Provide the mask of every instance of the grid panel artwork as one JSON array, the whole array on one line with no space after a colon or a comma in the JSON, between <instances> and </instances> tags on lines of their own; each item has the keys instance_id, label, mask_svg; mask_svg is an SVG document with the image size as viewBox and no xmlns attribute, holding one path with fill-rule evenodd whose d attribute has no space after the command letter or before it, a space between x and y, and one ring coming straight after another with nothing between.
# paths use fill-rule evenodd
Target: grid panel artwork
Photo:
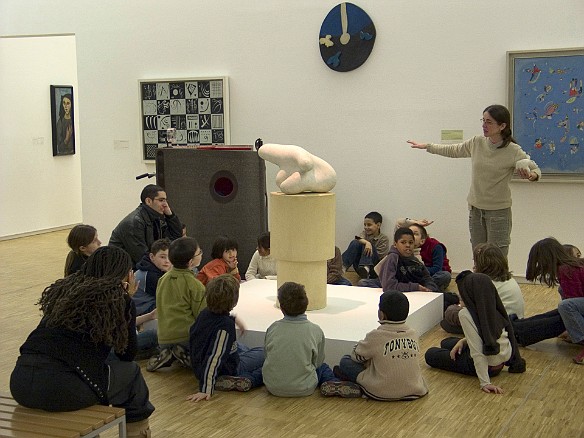
<instances>
[{"instance_id":1,"label":"grid panel artwork","mask_svg":"<svg viewBox=\"0 0 584 438\"><path fill-rule=\"evenodd\" d=\"M156 156L156 150L160 147L167 146L167 129L176 128L176 146L193 147L204 145L217 145L228 144L229 140L228 111L228 90L226 76L216 78L197 78L181 80L149 81L140 81L141 109L141 124L144 156L144 160L153 160Z\"/></svg>"}]
</instances>

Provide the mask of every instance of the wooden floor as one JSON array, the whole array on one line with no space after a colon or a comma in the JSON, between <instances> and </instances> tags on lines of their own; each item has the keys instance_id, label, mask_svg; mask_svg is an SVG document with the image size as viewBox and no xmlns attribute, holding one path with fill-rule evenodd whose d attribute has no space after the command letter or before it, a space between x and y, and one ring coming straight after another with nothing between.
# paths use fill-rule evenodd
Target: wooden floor
<instances>
[{"instance_id":1,"label":"wooden floor","mask_svg":"<svg viewBox=\"0 0 584 438\"><path fill-rule=\"evenodd\" d=\"M525 437L529 436L584 437L584 420L582 404L584 393L584 366L572 364L571 359L580 348L556 339L537 344L521 351L527 362L527 372L518 376L504 372L493 380L506 391L503 395L486 394L479 390L478 379L430 369L422 362L423 374L430 388L429 395L417 401L385 403L362 399L323 398L318 392L307 398L295 399L278 398L270 395L262 388L246 393L216 393L210 401L195 404L185 401L185 396L197 390L197 382L190 371L176 366L153 373L145 372L145 362L141 363L156 410L150 420L154 437L360 437L394 436L399 437ZM41 235L0 242L0 390L8 390L10 374L18 354L18 348L40 319L35 303L44 287L61 276L67 249L65 241L68 231L59 231ZM558 302L558 292L541 286L522 285L529 315L553 308ZM437 345L446 334L437 326L421 337L422 350ZM376 315L371 315L371 328L376 328ZM101 437L113 437L112 432Z\"/></svg>"}]
</instances>

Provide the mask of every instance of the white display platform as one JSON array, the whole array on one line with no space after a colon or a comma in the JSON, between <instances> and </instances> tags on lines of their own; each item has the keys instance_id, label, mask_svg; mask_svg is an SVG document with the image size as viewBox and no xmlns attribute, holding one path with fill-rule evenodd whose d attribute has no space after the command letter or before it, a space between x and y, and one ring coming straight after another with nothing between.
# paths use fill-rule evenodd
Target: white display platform
<instances>
[{"instance_id":1,"label":"white display platform","mask_svg":"<svg viewBox=\"0 0 584 438\"><path fill-rule=\"evenodd\" d=\"M307 311L308 319L321 327L326 337L326 362L331 366L336 365L344 354L349 354L355 344L378 325L377 315L379 299L382 292L381 288L367 288L352 286L327 285L327 305L324 309ZM245 324L247 331L239 340L244 344L251 347L263 346L266 329L275 321L283 318L281 310L275 306L277 294L277 280L256 280L241 283L239 301L233 312L239 316ZM407 324L416 330L420 336L441 321L443 313L443 294L428 292L410 292L405 294L410 304L410 313L407 319Z\"/></svg>"}]
</instances>

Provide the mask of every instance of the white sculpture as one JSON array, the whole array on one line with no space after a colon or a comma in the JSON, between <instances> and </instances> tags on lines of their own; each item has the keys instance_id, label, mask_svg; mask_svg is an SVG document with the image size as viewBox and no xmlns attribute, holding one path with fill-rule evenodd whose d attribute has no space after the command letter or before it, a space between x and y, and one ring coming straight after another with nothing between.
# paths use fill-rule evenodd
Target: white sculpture
<instances>
[{"instance_id":1,"label":"white sculpture","mask_svg":"<svg viewBox=\"0 0 584 438\"><path fill-rule=\"evenodd\" d=\"M259 156L265 160L274 163L280 167L276 177L276 183L282 192L286 194L298 194L304 192L311 192L324 193L333 189L336 184L336 173L330 164L300 147L295 145L263 144L258 150Z\"/></svg>"}]
</instances>

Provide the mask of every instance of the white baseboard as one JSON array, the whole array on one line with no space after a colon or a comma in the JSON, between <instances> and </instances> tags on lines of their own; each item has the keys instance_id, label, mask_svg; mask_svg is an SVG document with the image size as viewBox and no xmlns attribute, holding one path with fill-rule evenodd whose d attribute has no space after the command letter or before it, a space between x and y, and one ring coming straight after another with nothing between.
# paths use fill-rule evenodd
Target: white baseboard
<instances>
[{"instance_id":1,"label":"white baseboard","mask_svg":"<svg viewBox=\"0 0 584 438\"><path fill-rule=\"evenodd\" d=\"M20 233L11 235L0 236L0 241L9 240L36 235L42 234L69 229L78 224L79 223L67 225L62 226L49 228L45 229L32 231L24 233Z\"/></svg>"}]
</instances>

